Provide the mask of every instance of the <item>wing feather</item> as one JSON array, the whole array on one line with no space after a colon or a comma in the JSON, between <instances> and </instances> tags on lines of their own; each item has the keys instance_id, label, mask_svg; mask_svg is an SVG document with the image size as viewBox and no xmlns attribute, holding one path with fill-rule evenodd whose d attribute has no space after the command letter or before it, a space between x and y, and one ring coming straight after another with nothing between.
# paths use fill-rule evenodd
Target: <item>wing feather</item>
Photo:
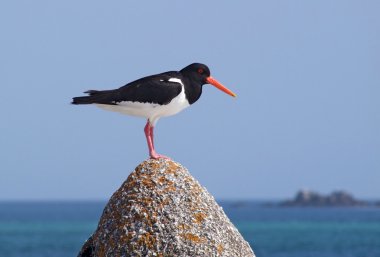
<instances>
[{"instance_id":1,"label":"wing feather","mask_svg":"<svg viewBox=\"0 0 380 257\"><path fill-rule=\"evenodd\" d=\"M183 89L182 84L176 81L169 81L173 78L180 78L180 73L174 71L172 72L167 72L142 78L124 85L118 89L101 91L95 90L91 90L85 91L90 96L77 97L73 98L73 104L89 104L93 103L114 105L125 101L160 104L161 105L169 103L175 97L180 94Z\"/></svg>"}]
</instances>

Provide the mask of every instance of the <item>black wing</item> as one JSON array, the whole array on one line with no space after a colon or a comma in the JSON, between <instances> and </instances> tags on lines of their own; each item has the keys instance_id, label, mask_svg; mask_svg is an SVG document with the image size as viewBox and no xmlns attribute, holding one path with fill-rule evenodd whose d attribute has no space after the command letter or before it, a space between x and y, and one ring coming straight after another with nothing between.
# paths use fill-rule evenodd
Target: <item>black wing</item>
<instances>
[{"instance_id":1,"label":"black wing","mask_svg":"<svg viewBox=\"0 0 380 257\"><path fill-rule=\"evenodd\" d=\"M181 74L174 71L172 72L167 72L142 78L127 84L118 89L101 91L93 90L85 91L90 96L76 97L73 98L73 104L90 104L94 103L116 105L120 102L126 101L130 101L146 103L167 104L175 97L180 94L182 87L180 83L173 81L168 81L172 78L176 78L181 79Z\"/></svg>"}]
</instances>

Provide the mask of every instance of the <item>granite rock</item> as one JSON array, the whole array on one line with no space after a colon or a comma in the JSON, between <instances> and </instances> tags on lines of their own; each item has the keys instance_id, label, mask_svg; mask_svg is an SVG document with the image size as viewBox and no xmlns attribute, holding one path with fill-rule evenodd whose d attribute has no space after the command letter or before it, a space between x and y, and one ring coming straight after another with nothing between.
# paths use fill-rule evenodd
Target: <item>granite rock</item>
<instances>
[{"instance_id":1,"label":"granite rock","mask_svg":"<svg viewBox=\"0 0 380 257\"><path fill-rule=\"evenodd\" d=\"M211 195L189 173L184 167L173 161L162 159L157 160L149 159L140 164L110 199L103 212L96 230L83 246L78 256L82 257L127 256L159 256L163 257L176 256L206 256L241 257L251 257L255 256L249 245L230 221Z\"/></svg>"}]
</instances>

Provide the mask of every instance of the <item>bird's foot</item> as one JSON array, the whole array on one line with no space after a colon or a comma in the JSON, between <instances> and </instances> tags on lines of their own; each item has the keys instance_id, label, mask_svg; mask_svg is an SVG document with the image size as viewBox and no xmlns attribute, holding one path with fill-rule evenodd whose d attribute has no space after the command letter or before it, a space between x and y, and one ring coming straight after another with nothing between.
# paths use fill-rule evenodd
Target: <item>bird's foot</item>
<instances>
[{"instance_id":1,"label":"bird's foot","mask_svg":"<svg viewBox=\"0 0 380 257\"><path fill-rule=\"evenodd\" d=\"M171 160L171 158L164 155L158 154L156 152L152 152L151 154L150 152L150 158L153 159L160 159L160 158L164 159Z\"/></svg>"}]
</instances>

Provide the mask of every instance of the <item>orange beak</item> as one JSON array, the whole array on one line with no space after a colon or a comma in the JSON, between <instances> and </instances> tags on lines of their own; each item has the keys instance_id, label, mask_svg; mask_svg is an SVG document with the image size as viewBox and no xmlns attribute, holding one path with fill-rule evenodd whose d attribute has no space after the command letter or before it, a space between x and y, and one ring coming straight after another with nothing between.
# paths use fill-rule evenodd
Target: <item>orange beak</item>
<instances>
[{"instance_id":1,"label":"orange beak","mask_svg":"<svg viewBox=\"0 0 380 257\"><path fill-rule=\"evenodd\" d=\"M214 86L227 94L232 95L230 96L236 97L237 95L227 88L220 83L215 79L210 76L206 78L206 80L208 84L210 84Z\"/></svg>"}]
</instances>

